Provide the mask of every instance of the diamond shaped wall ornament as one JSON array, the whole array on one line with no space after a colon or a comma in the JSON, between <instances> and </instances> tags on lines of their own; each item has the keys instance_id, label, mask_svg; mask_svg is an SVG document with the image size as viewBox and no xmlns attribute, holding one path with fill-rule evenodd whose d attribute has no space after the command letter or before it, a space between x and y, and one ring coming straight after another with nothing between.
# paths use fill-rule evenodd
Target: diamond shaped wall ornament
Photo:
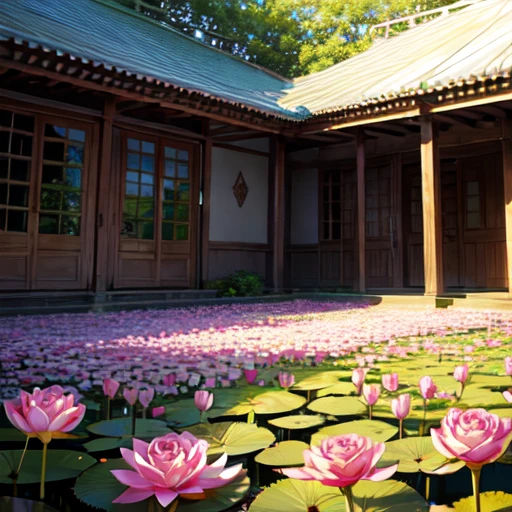
<instances>
[{"instance_id":1,"label":"diamond shaped wall ornament","mask_svg":"<svg viewBox=\"0 0 512 512\"><path fill-rule=\"evenodd\" d=\"M242 172L240 171L238 176L233 187L233 192L236 199L239 207L242 207L246 199L249 190L244 178Z\"/></svg>"}]
</instances>

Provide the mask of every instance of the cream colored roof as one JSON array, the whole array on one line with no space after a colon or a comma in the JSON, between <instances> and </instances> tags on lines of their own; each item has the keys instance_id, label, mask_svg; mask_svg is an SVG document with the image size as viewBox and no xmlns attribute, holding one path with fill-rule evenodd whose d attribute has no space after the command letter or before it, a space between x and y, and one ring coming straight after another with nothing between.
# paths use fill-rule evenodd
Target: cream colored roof
<instances>
[{"instance_id":1,"label":"cream colored roof","mask_svg":"<svg viewBox=\"0 0 512 512\"><path fill-rule=\"evenodd\" d=\"M305 107L315 114L339 111L370 101L407 95L423 94L425 88L446 85L457 81L500 74L509 75L512 69L512 0L483 0L462 10L418 26L390 39L376 41L369 50L318 73L296 79L294 85L278 103L284 108Z\"/></svg>"}]
</instances>

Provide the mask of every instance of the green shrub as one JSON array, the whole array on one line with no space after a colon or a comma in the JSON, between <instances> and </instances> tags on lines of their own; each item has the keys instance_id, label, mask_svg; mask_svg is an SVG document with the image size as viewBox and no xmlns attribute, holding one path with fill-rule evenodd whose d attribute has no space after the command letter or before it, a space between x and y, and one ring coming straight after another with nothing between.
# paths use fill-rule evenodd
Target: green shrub
<instances>
[{"instance_id":1,"label":"green shrub","mask_svg":"<svg viewBox=\"0 0 512 512\"><path fill-rule=\"evenodd\" d=\"M264 284L262 277L256 273L240 270L228 275L224 278L208 282L207 287L209 289L216 289L219 297L236 297L257 296L263 294Z\"/></svg>"}]
</instances>

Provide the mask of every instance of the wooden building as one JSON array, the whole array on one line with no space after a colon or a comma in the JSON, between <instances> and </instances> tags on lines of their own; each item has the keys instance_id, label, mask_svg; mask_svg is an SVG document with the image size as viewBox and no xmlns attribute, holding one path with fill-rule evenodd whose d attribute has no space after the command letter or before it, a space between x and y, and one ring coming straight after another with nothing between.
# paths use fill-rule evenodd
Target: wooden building
<instances>
[{"instance_id":1,"label":"wooden building","mask_svg":"<svg viewBox=\"0 0 512 512\"><path fill-rule=\"evenodd\" d=\"M3 0L0 12L0 290L6 295L72 290L97 295L113 290L152 289L199 289L207 282L239 268L259 272L274 289L298 288L423 290L431 296L455 289L512 290L512 1L484 0L410 30L396 37L376 42L370 50L322 72L292 82L197 41L109 0L62 0Z\"/></svg>"}]
</instances>

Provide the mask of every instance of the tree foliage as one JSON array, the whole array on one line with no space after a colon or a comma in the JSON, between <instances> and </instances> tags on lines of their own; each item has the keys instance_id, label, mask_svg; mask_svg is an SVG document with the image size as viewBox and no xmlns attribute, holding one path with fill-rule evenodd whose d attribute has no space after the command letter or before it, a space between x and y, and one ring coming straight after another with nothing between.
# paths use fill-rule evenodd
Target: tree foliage
<instances>
[{"instance_id":1,"label":"tree foliage","mask_svg":"<svg viewBox=\"0 0 512 512\"><path fill-rule=\"evenodd\" d=\"M156 17L177 28L190 34L203 35L208 42L252 62L289 77L304 75L321 70L366 50L372 44L371 27L384 21L451 4L455 0L228 0L116 0L130 5L146 15ZM407 29L407 24L393 25L392 34Z\"/></svg>"}]
</instances>

